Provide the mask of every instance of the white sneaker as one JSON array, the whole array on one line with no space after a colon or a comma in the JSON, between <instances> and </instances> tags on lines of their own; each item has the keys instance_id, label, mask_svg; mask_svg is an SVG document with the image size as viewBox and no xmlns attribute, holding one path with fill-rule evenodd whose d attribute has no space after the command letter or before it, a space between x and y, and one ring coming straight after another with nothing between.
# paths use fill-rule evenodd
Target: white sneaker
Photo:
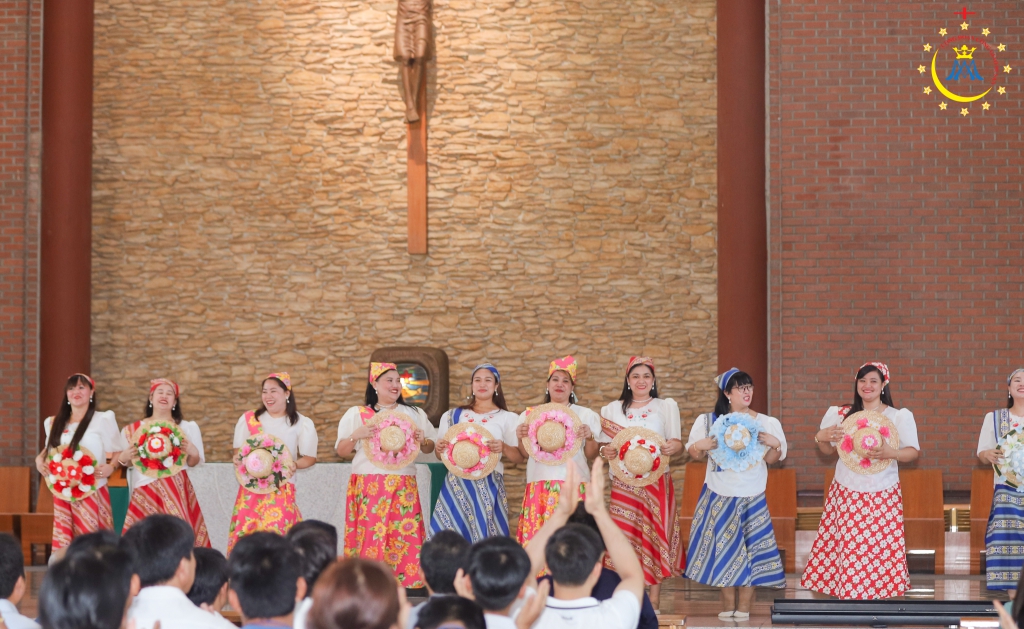
<instances>
[{"instance_id":1,"label":"white sneaker","mask_svg":"<svg viewBox=\"0 0 1024 629\"><path fill-rule=\"evenodd\" d=\"M723 611L718 614L718 618L725 620L731 620L734 616L735 611Z\"/></svg>"}]
</instances>

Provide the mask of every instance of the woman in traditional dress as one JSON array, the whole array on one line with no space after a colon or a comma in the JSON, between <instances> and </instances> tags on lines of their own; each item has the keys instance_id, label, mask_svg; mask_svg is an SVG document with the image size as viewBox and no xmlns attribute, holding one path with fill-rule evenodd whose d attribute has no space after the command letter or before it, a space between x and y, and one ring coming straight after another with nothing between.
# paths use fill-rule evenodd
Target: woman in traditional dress
<instances>
[{"instance_id":1,"label":"woman in traditional dress","mask_svg":"<svg viewBox=\"0 0 1024 629\"><path fill-rule=\"evenodd\" d=\"M629 539L642 563L651 601L656 611L659 607L661 581L684 572L685 552L681 545L680 530L671 475L667 469L655 483L642 487L629 486L613 476L609 510L613 518ZM645 427L662 436L667 442L660 452L668 458L682 452L681 424L678 406L671 398L659 399L654 364L651 358L633 356L628 363L622 392L618 401L606 405L601 411L602 431L597 441L610 442L622 428ZM607 460L616 455L612 446L604 445L600 452Z\"/></svg>"},{"instance_id":2,"label":"woman in traditional dress","mask_svg":"<svg viewBox=\"0 0 1024 629\"><path fill-rule=\"evenodd\" d=\"M128 480L131 491L131 497L122 532L131 528L135 523L149 515L163 513L180 517L192 526L197 547L211 547L207 528L194 489L184 468L174 475L157 479L141 473L132 463L138 451L134 436L144 422L149 419L176 424L185 438L180 447L186 454L186 465L191 468L203 463L205 459L201 431L194 421L184 421L179 398L180 390L176 383L166 378L152 379L144 419L130 424L123 429L122 434L130 446L119 456L118 463L128 469Z\"/></svg>"},{"instance_id":3,"label":"woman in traditional dress","mask_svg":"<svg viewBox=\"0 0 1024 629\"><path fill-rule=\"evenodd\" d=\"M404 416L415 426L413 438L423 454L434 450L434 429L423 410L409 405L403 398L401 379L395 363L374 363L370 366L364 406L352 406L340 420L335 448L340 457L348 458L354 455L347 493L344 550L345 556L357 556L386 563L391 568L399 582L406 588L424 587L419 559L424 536L424 524L414 462L396 470L387 470L377 466L365 453L360 440L372 438L374 431L365 424L378 412L388 410Z\"/></svg>"},{"instance_id":4,"label":"woman in traditional dress","mask_svg":"<svg viewBox=\"0 0 1024 629\"><path fill-rule=\"evenodd\" d=\"M752 378L744 372L732 367L715 379L719 389L715 412L699 416L691 429L686 449L694 460L703 460L720 445L710 430L717 418L733 413L746 414L759 426L758 442L767 447L764 457L746 470L723 469L713 460L708 461L705 479L693 517L687 552L686 577L703 584L721 588L721 598L724 609L718 616L723 619L748 620L755 587L785 587L785 576L765 497L768 475L767 465L786 458L787 444L780 422L775 418L750 410L754 390Z\"/></svg>"},{"instance_id":5,"label":"woman in traditional dress","mask_svg":"<svg viewBox=\"0 0 1024 629\"><path fill-rule=\"evenodd\" d=\"M1007 484L1007 477L997 472L994 478L994 490L993 501L986 531L986 564L987 586L989 590L1009 590L1011 598L1015 595L1024 562L1024 510L1019 491ZM1006 454L1000 446L1007 434L1024 426L1024 367L1013 371L1007 380L1008 394L1006 408L996 410L985 415L978 445L977 454L982 463L990 465L1002 465Z\"/></svg>"},{"instance_id":6,"label":"woman in traditional dress","mask_svg":"<svg viewBox=\"0 0 1024 629\"><path fill-rule=\"evenodd\" d=\"M594 438L601 430L601 417L589 408L578 405L574 389L578 366L572 355L551 361L548 371L547 386L544 402L566 405L577 414L582 424L577 433L577 438L585 440L585 445L578 450L571 460L560 465L548 465L539 463L531 457L522 441L529 436L529 425L525 423L529 408L520 415L516 435L521 456L529 458L527 465L527 480L517 532L517 541L525 546L555 510L564 482L568 465L576 465L578 478L587 478L588 460L597 456L599 446ZM586 483L580 483L579 492L583 494Z\"/></svg>"},{"instance_id":7,"label":"woman in traditional dress","mask_svg":"<svg viewBox=\"0 0 1024 629\"><path fill-rule=\"evenodd\" d=\"M113 518L107 481L115 469L114 463L107 463L108 454L115 461L128 444L119 432L114 413L110 411L95 412L95 383L89 376L80 373L72 375L67 381L64 398L57 413L44 421L46 445L35 459L37 470L45 477L50 475L46 459L50 450L61 446L77 452L81 448L87 449L95 457L94 472L96 491L84 498L70 501L54 496L54 519L52 547L56 557L77 536L102 530L114 530Z\"/></svg>"},{"instance_id":8,"label":"woman in traditional dress","mask_svg":"<svg viewBox=\"0 0 1024 629\"><path fill-rule=\"evenodd\" d=\"M515 464L526 459L520 452L516 435L517 416L509 411L502 392L499 370L488 362L475 367L471 375L472 399L466 404L446 412L439 421L436 455L440 460L451 445L444 437L451 426L462 423L476 424L491 434L491 439L486 442L490 451L499 457L497 465L492 473L481 479L467 481L448 472L430 522L430 535L442 530L455 530L472 543L488 537L509 535L507 498L503 478L504 467L500 459L502 454Z\"/></svg>"},{"instance_id":9,"label":"woman in traditional dress","mask_svg":"<svg viewBox=\"0 0 1024 629\"><path fill-rule=\"evenodd\" d=\"M876 474L856 473L841 460L837 463L834 479L828 491L822 516L807 566L800 581L802 587L844 599L879 599L902 595L909 587L903 519L903 504L898 472L898 463L910 463L918 458L920 448L914 416L907 408L897 410L893 405L890 389L890 371L884 363L871 361L857 371L853 405L829 407L814 438L822 454L830 455L837 452L836 444L843 439L842 421L851 414L862 411L879 412L892 421L898 433L900 448L895 450L884 438L880 446L868 450L867 458L873 460L891 460L890 464Z\"/></svg>"},{"instance_id":10,"label":"woman in traditional dress","mask_svg":"<svg viewBox=\"0 0 1024 629\"><path fill-rule=\"evenodd\" d=\"M292 471L309 468L316 463L318 439L315 425L311 419L299 413L289 374L285 372L269 374L262 382L261 405L257 410L244 413L237 421L232 446L239 450L252 435L263 433L271 435L283 442L291 457ZM283 535L301 519L295 496L295 478L294 474L276 490L265 494L252 492L240 485L229 528L228 551L229 555L239 537L258 531L271 531Z\"/></svg>"}]
</instances>

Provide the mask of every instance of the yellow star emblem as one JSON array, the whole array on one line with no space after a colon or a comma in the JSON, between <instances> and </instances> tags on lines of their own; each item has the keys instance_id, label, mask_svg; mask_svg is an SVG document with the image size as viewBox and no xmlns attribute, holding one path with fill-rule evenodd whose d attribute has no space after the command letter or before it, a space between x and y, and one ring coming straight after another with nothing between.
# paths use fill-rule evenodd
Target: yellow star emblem
<instances>
[{"instance_id":1,"label":"yellow star emblem","mask_svg":"<svg viewBox=\"0 0 1024 629\"><path fill-rule=\"evenodd\" d=\"M947 108L947 103L943 102L940 102L939 106L941 110L946 110Z\"/></svg>"},{"instance_id":2,"label":"yellow star emblem","mask_svg":"<svg viewBox=\"0 0 1024 629\"><path fill-rule=\"evenodd\" d=\"M1004 95L1006 92L1006 88L1002 86L999 86L997 90L999 94Z\"/></svg>"},{"instance_id":3,"label":"yellow star emblem","mask_svg":"<svg viewBox=\"0 0 1024 629\"><path fill-rule=\"evenodd\" d=\"M1000 52L1004 52L1006 49L1006 45L1004 44L999 44L997 47L998 51Z\"/></svg>"},{"instance_id":4,"label":"yellow star emblem","mask_svg":"<svg viewBox=\"0 0 1024 629\"><path fill-rule=\"evenodd\" d=\"M923 46L924 51L929 52L927 51L931 51L931 45L926 43Z\"/></svg>"},{"instance_id":5,"label":"yellow star emblem","mask_svg":"<svg viewBox=\"0 0 1024 629\"><path fill-rule=\"evenodd\" d=\"M924 65L920 65L917 69L918 69L919 73L924 74L926 70L926 68Z\"/></svg>"},{"instance_id":6,"label":"yellow star emblem","mask_svg":"<svg viewBox=\"0 0 1024 629\"><path fill-rule=\"evenodd\" d=\"M968 109L966 108L962 108L960 111L960 115L964 116L966 117L969 113Z\"/></svg>"},{"instance_id":7,"label":"yellow star emblem","mask_svg":"<svg viewBox=\"0 0 1024 629\"><path fill-rule=\"evenodd\" d=\"M1006 73L1010 73L1012 69L1010 65L1007 65L1003 67L1004 72Z\"/></svg>"},{"instance_id":8,"label":"yellow star emblem","mask_svg":"<svg viewBox=\"0 0 1024 629\"><path fill-rule=\"evenodd\" d=\"M982 103L983 110L987 111L991 106L989 103L985 102Z\"/></svg>"},{"instance_id":9,"label":"yellow star emblem","mask_svg":"<svg viewBox=\"0 0 1024 629\"><path fill-rule=\"evenodd\" d=\"M924 87L923 92L925 94L930 94L931 92L931 88L929 87Z\"/></svg>"},{"instance_id":10,"label":"yellow star emblem","mask_svg":"<svg viewBox=\"0 0 1024 629\"><path fill-rule=\"evenodd\" d=\"M945 28L941 28L939 31L940 36L944 36L943 37L947 35L947 31Z\"/></svg>"},{"instance_id":11,"label":"yellow star emblem","mask_svg":"<svg viewBox=\"0 0 1024 629\"><path fill-rule=\"evenodd\" d=\"M988 37L986 36L990 35L990 30L986 28L985 27L982 31L982 35Z\"/></svg>"},{"instance_id":12,"label":"yellow star emblem","mask_svg":"<svg viewBox=\"0 0 1024 629\"><path fill-rule=\"evenodd\" d=\"M969 24L965 22L964 22L960 24L960 28L965 31L968 30Z\"/></svg>"}]
</instances>

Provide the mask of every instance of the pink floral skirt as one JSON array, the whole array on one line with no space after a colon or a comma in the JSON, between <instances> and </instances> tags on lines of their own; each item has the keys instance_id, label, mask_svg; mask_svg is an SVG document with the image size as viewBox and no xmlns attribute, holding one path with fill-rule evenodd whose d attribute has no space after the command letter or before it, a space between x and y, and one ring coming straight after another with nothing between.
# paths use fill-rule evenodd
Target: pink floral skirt
<instances>
[{"instance_id":1,"label":"pink floral skirt","mask_svg":"<svg viewBox=\"0 0 1024 629\"><path fill-rule=\"evenodd\" d=\"M229 527L228 554L232 551L235 544L243 536L259 531L269 531L284 535L302 518L296 503L294 485L287 481L282 488L277 491L266 494L257 494L240 487L238 493Z\"/></svg>"},{"instance_id":2,"label":"pink floral skirt","mask_svg":"<svg viewBox=\"0 0 1024 629\"><path fill-rule=\"evenodd\" d=\"M551 515L557 506L564 481L550 480L548 481L537 481L526 484L521 513L517 530L517 541L524 547ZM579 493L581 497L585 496L586 484L580 482Z\"/></svg>"},{"instance_id":3,"label":"pink floral skirt","mask_svg":"<svg viewBox=\"0 0 1024 629\"><path fill-rule=\"evenodd\" d=\"M419 588L425 586L420 566L420 554L425 535L423 518L416 477L411 475L353 474L350 478L347 494L344 554L382 562L391 567L399 583L405 588Z\"/></svg>"}]
</instances>

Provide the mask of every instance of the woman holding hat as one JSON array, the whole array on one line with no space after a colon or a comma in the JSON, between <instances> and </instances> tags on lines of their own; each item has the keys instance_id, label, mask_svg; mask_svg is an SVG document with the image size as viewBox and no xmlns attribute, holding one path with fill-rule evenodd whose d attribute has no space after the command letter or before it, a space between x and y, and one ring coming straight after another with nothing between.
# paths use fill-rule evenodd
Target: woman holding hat
<instances>
[{"instance_id":1,"label":"woman holding hat","mask_svg":"<svg viewBox=\"0 0 1024 629\"><path fill-rule=\"evenodd\" d=\"M52 546L54 552L66 548L75 537L101 530L114 530L113 518L107 481L115 469L114 463L107 463L106 453L112 453L113 462L128 445L118 430L116 419L112 411L95 412L95 383L88 375L77 373L67 379L64 395L58 413L44 420L45 446L35 460L37 470L46 478L52 475L51 464L47 459L51 450L57 448L69 449L77 454L87 451L95 458L93 466L82 467L83 482L89 474L95 479L90 485L89 495L76 499L68 499L54 494L54 518Z\"/></svg>"},{"instance_id":2,"label":"woman holding hat","mask_svg":"<svg viewBox=\"0 0 1024 629\"><path fill-rule=\"evenodd\" d=\"M551 361L549 366L544 404L553 403L568 406L579 418L582 424L575 435L586 442L583 448L578 449L571 459L558 465L543 464L530 457L527 464L527 479L517 534L517 541L525 546L554 511L559 499L569 464L577 467L577 478L587 478L588 458L594 458L597 454L598 446L593 437L601 431L599 415L590 409L579 405L574 391L578 366L574 357L570 355ZM529 437L529 425L525 422L532 409L528 409L520 415L516 435L519 449L522 457L530 456L522 441ZM585 483L580 483L579 490L583 494Z\"/></svg>"},{"instance_id":3,"label":"woman holding hat","mask_svg":"<svg viewBox=\"0 0 1024 629\"><path fill-rule=\"evenodd\" d=\"M986 563L987 587L991 590L1011 590L1011 597L1020 579L1024 557L1024 507L1020 498L1021 494L1017 489L1009 484L1005 471L1015 476L1014 471L997 469L994 478L994 491L992 507L986 531ZM1012 432L1020 432L1024 422L1024 367L1013 371L1007 379L1008 395L1006 408L996 410L985 415L978 446L977 455L983 464L1001 466L1005 463L1009 448L1004 439Z\"/></svg>"},{"instance_id":4,"label":"woman holding hat","mask_svg":"<svg viewBox=\"0 0 1024 629\"><path fill-rule=\"evenodd\" d=\"M902 595L909 587L903 520L903 504L898 472L898 463L910 463L918 458L920 448L914 416L909 410L894 408L889 386L891 373L883 362L869 362L857 371L853 405L829 407L821 422L821 428L814 438L821 452L827 455L839 452L840 460L826 498L823 513L807 566L800 581L802 587L844 599L879 599ZM854 448L850 433L851 428L871 429L865 417L854 426L843 425L846 418L863 411L884 416L876 446L864 450L862 458ZM854 462L852 456L856 452L858 461Z\"/></svg>"},{"instance_id":5,"label":"woman holding hat","mask_svg":"<svg viewBox=\"0 0 1024 629\"><path fill-rule=\"evenodd\" d=\"M629 485L613 476L609 510L613 518L629 539L642 563L652 604L657 610L660 603L660 585L663 580L683 572L685 565L685 553L682 547L673 486L670 473L665 469L655 483L641 487ZM611 442L622 428L641 427L653 431L666 440L666 445L660 449L663 456L670 457L682 452L681 423L678 406L672 398L660 399L658 395L654 364L651 358L633 356L628 363L622 392L618 401L609 404L600 410L602 431L598 438L599 442ZM617 454L612 446L606 445L601 448L601 455L609 460Z\"/></svg>"},{"instance_id":6,"label":"woman holding hat","mask_svg":"<svg viewBox=\"0 0 1024 629\"><path fill-rule=\"evenodd\" d=\"M340 420L335 448L339 456L346 459L354 455L346 502L346 523L344 535L344 553L348 556L357 556L382 562L389 566L402 586L410 589L424 586L419 559L424 537L424 525L414 462L416 452L429 453L434 450L434 429L423 410L409 405L403 398L401 380L396 364L375 362L370 364L364 406L350 407ZM408 429L402 451L409 450L412 454L397 465L391 465L386 457L372 459L367 454L367 444L374 444L382 431L375 426L376 419L398 419Z\"/></svg>"},{"instance_id":7,"label":"woman holding hat","mask_svg":"<svg viewBox=\"0 0 1024 629\"><path fill-rule=\"evenodd\" d=\"M258 531L271 531L283 535L302 518L295 499L295 470L308 468L316 463L318 440L316 429L311 419L299 413L289 374L285 372L269 374L262 382L261 405L257 410L244 413L237 422L232 446L238 450L247 446L247 441L257 434L269 435L283 443L290 457L286 460L287 478L273 490L266 493L258 493L240 486L229 527L228 554L240 537Z\"/></svg>"},{"instance_id":8,"label":"woman holding hat","mask_svg":"<svg viewBox=\"0 0 1024 629\"><path fill-rule=\"evenodd\" d=\"M713 429L716 419L739 413L743 432L749 437L749 427L758 430L756 443L748 443L745 449L758 455L757 461L737 461L732 464L712 458L708 463L705 479L693 517L687 553L686 577L703 584L722 588L721 595L724 611L719 614L720 619L748 620L755 587L785 587L785 577L765 496L769 465L786 457L787 443L779 420L750 410L754 390L751 376L732 367L715 379L719 389L715 412L699 416L691 430L686 449L694 460L709 458L709 453L729 444L719 444ZM741 441L721 455L722 459L744 445Z\"/></svg>"},{"instance_id":9,"label":"woman holding hat","mask_svg":"<svg viewBox=\"0 0 1024 629\"><path fill-rule=\"evenodd\" d=\"M205 461L201 432L195 421L184 421L179 398L180 392L177 383L165 378L151 380L149 396L144 419L128 425L121 431L129 446L119 455L118 463L128 469L128 480L131 491L131 497L122 532L127 531L138 521L150 515L160 513L173 515L184 519L193 528L196 547L211 547L207 528L191 482L186 471L182 469L172 475L158 478L144 474L132 464L138 450L135 434L148 419L177 425L184 437L179 448L186 453L186 467L194 467Z\"/></svg>"},{"instance_id":10,"label":"woman holding hat","mask_svg":"<svg viewBox=\"0 0 1024 629\"><path fill-rule=\"evenodd\" d=\"M440 418L438 429L439 438L435 454L441 460L452 445L446 438L451 428L457 425L476 425L490 435L485 444L497 461L492 472L479 479L462 478L448 471L430 522L431 535L443 530L455 530L472 543L488 537L509 535L507 498L503 478L504 469L500 459L502 454L515 464L526 460L519 450L515 432L518 418L508 410L500 385L500 375L496 367L488 362L475 367L471 375L472 398L467 404L448 411Z\"/></svg>"}]
</instances>

